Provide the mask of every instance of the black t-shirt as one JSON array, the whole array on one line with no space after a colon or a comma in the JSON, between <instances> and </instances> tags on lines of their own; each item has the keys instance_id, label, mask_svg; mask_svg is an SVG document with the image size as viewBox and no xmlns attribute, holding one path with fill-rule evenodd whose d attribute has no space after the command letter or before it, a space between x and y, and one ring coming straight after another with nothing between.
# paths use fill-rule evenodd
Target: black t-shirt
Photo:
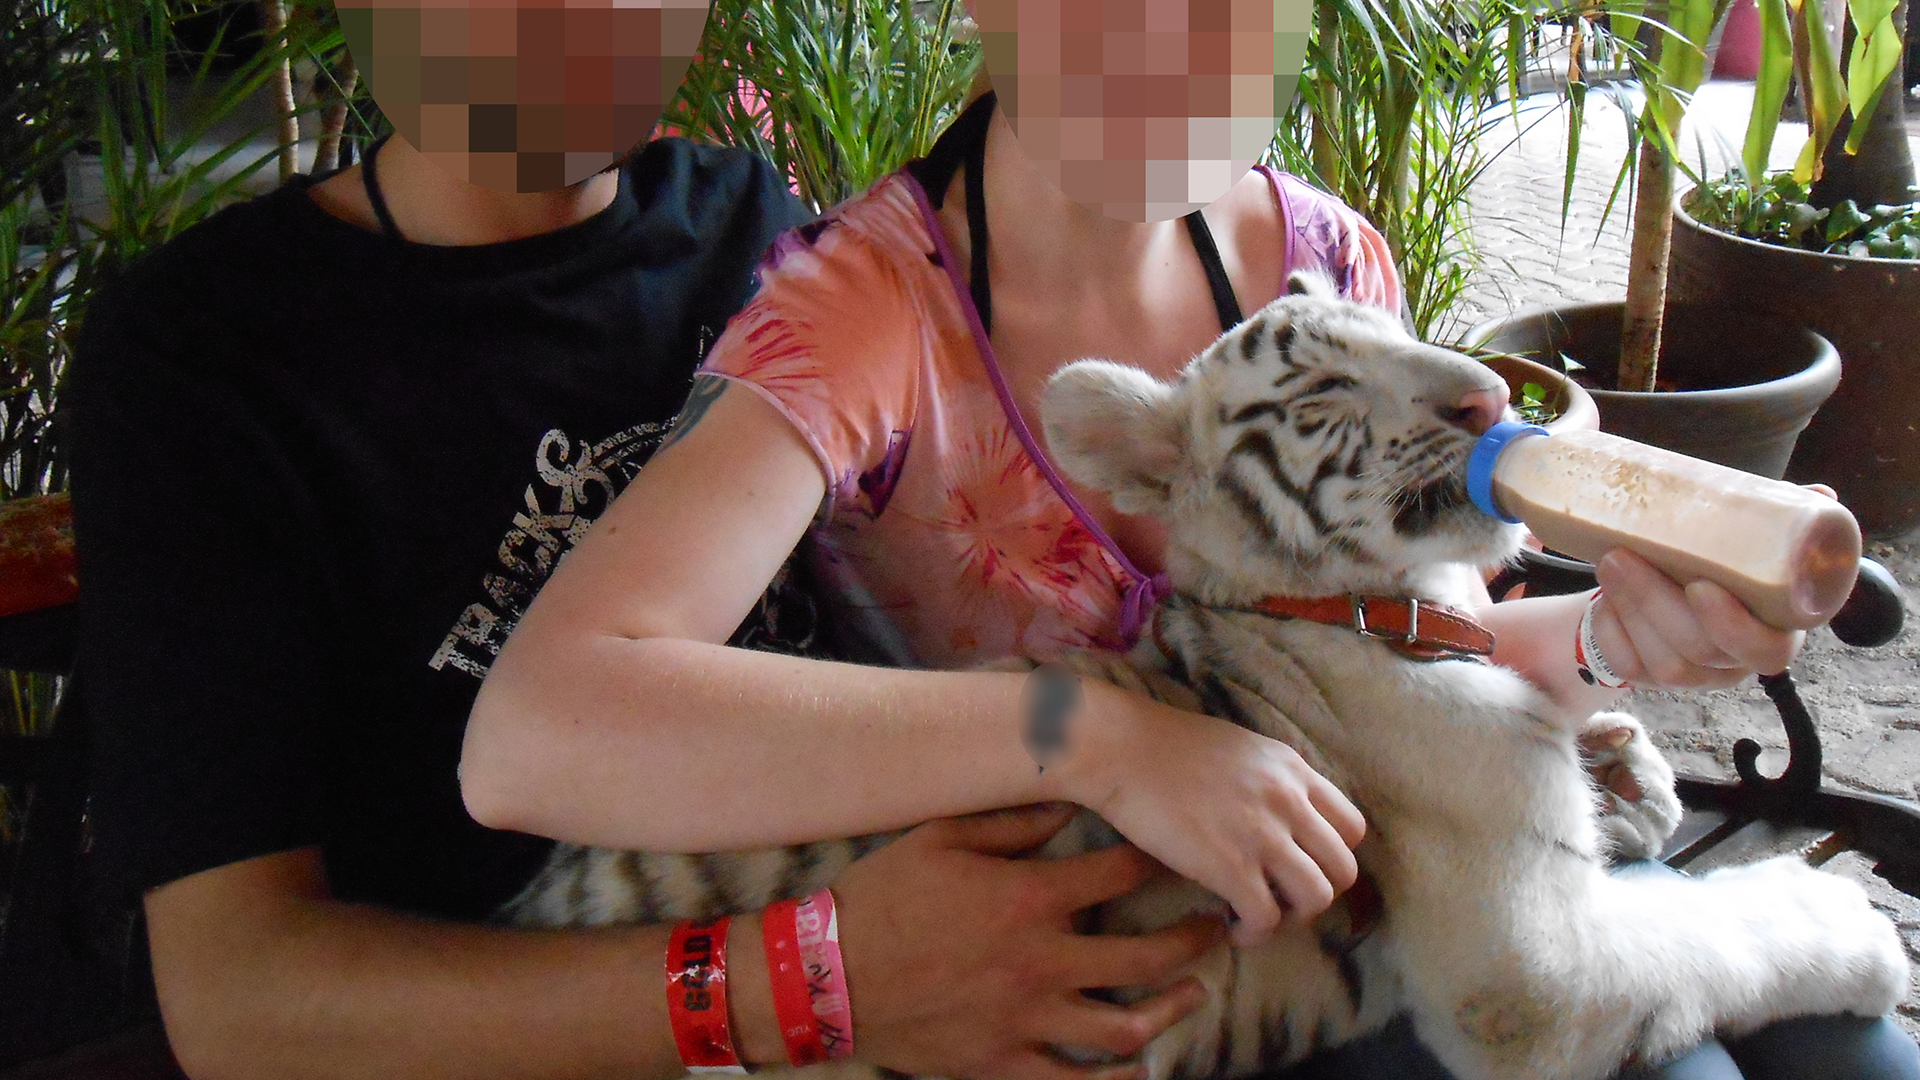
<instances>
[{"instance_id":1,"label":"black t-shirt","mask_svg":"<svg viewBox=\"0 0 1920 1080\"><path fill-rule=\"evenodd\" d=\"M546 854L550 842L482 828L465 815L455 776L462 734L481 676L540 583L658 444L705 349L751 293L753 268L776 234L808 217L769 164L741 152L661 139L622 168L619 198L592 219L550 234L482 247L438 247L394 241L330 217L297 184L219 214L159 250L94 301L71 372L72 487L83 592L77 687L96 728L95 848L131 890L258 855L319 844L335 895L449 917L481 917L523 885Z\"/></svg>"}]
</instances>

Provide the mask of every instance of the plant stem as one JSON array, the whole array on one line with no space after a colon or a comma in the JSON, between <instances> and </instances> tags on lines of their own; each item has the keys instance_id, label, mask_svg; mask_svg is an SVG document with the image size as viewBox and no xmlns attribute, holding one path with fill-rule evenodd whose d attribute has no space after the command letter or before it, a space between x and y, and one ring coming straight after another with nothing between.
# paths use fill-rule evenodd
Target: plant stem
<instances>
[{"instance_id":1,"label":"plant stem","mask_svg":"<svg viewBox=\"0 0 1920 1080\"><path fill-rule=\"evenodd\" d=\"M357 88L357 67L351 55L346 54L338 80L338 97L323 111L319 136L316 147L313 171L316 175L338 168L340 144L348 112L348 105Z\"/></svg>"},{"instance_id":2,"label":"plant stem","mask_svg":"<svg viewBox=\"0 0 1920 1080\"><path fill-rule=\"evenodd\" d=\"M287 54L287 11L284 0L258 0L270 47L281 51L282 59L276 64L272 79L273 101L279 128L279 179L283 184L297 172L297 148L299 134L290 58Z\"/></svg>"},{"instance_id":3,"label":"plant stem","mask_svg":"<svg viewBox=\"0 0 1920 1080\"><path fill-rule=\"evenodd\" d=\"M1319 108L1313 117L1311 143L1313 168L1321 183L1336 192L1341 190L1342 179L1339 175L1339 157L1329 125L1333 117L1339 116L1339 82L1335 70L1340 58L1340 35L1339 14L1333 0L1316 0L1316 32L1321 62L1317 75L1319 100Z\"/></svg>"},{"instance_id":4,"label":"plant stem","mask_svg":"<svg viewBox=\"0 0 1920 1080\"><path fill-rule=\"evenodd\" d=\"M1654 391L1660 348L1673 220L1674 168L1665 147L1652 131L1654 102L1650 100L1642 124L1629 270L1616 387L1620 391Z\"/></svg>"}]
</instances>

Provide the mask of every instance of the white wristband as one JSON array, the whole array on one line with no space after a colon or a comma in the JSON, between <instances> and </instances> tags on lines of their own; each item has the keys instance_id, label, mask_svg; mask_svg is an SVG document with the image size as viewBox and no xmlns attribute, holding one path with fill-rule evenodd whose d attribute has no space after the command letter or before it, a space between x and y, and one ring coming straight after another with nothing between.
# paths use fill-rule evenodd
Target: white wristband
<instances>
[{"instance_id":1,"label":"white wristband","mask_svg":"<svg viewBox=\"0 0 1920 1080\"><path fill-rule=\"evenodd\" d=\"M1611 669L1598 647L1594 629L1595 613L1601 598L1601 593L1597 590L1584 611L1575 642L1575 657L1578 671L1583 681L1591 685L1597 684L1610 689L1627 688L1630 684Z\"/></svg>"}]
</instances>

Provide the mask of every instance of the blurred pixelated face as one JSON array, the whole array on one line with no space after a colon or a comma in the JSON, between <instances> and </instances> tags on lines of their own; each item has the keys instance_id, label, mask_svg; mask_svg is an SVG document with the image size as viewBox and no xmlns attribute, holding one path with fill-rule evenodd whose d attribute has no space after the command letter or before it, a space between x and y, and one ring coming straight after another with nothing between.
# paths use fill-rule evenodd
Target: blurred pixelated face
<instances>
[{"instance_id":1,"label":"blurred pixelated face","mask_svg":"<svg viewBox=\"0 0 1920 1080\"><path fill-rule=\"evenodd\" d=\"M349 48L378 105L404 138L447 172L475 184L500 191L536 192L572 185L609 166L646 137L680 84L703 32L710 4L705 0L338 0L339 16Z\"/></svg>"},{"instance_id":2,"label":"blurred pixelated face","mask_svg":"<svg viewBox=\"0 0 1920 1080\"><path fill-rule=\"evenodd\" d=\"M1122 221L1165 221L1206 206L1238 181L1266 148L1294 95L1307 40L1312 0L978 0L973 6L992 83L1023 151L1066 195Z\"/></svg>"}]
</instances>

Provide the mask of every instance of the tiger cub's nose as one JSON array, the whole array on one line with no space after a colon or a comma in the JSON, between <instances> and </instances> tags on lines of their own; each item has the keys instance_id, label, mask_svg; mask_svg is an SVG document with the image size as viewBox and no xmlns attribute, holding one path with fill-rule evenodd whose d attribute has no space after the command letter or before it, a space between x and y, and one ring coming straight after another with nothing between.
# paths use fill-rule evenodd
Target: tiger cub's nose
<instances>
[{"instance_id":1,"label":"tiger cub's nose","mask_svg":"<svg viewBox=\"0 0 1920 1080\"><path fill-rule=\"evenodd\" d=\"M1506 395L1500 391L1482 388L1469 391L1451 408L1442 407L1439 411L1443 420L1477 437L1485 432L1501 420L1508 403Z\"/></svg>"}]
</instances>

